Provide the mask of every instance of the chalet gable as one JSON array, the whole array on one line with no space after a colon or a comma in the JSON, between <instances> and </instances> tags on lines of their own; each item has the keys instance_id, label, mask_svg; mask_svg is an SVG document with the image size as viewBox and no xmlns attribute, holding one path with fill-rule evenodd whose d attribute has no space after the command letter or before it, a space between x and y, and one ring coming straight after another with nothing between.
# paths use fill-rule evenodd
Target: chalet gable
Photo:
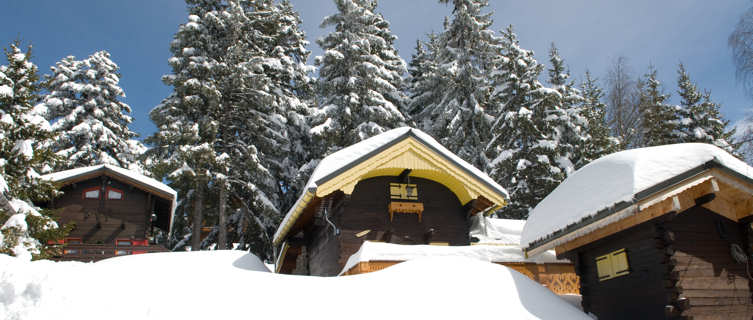
<instances>
[{"instance_id":1,"label":"chalet gable","mask_svg":"<svg viewBox=\"0 0 753 320\"><path fill-rule=\"evenodd\" d=\"M325 197L339 191L349 196L359 182L370 178L382 176L398 176L405 174L411 177L424 178L440 183L452 191L463 204L469 204L480 209L491 209L505 205L508 195L504 189L485 174L452 153L428 135L416 129L405 127L391 130L341 150L323 159L313 173L301 195L283 220L274 237L274 245L279 245L291 230L301 228L296 223L304 212L309 212Z\"/></svg>"}]
</instances>

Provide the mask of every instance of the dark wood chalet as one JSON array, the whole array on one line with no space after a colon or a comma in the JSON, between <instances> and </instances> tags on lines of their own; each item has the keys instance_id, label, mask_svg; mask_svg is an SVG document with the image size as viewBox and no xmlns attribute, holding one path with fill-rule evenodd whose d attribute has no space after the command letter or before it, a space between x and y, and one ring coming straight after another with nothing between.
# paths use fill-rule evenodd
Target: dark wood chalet
<instances>
[{"instance_id":1,"label":"dark wood chalet","mask_svg":"<svg viewBox=\"0 0 753 320\"><path fill-rule=\"evenodd\" d=\"M632 201L618 203L531 243L527 249L529 256L550 248L555 248L558 257L566 258L573 262L580 279L583 310L597 315L601 319L752 319L753 315L751 255L753 242L752 216L753 210L753 180L748 176L753 170L740 162L731 168L727 165L736 158L723 163L715 159L676 175L669 179L636 193Z\"/></svg>"},{"instance_id":2,"label":"dark wood chalet","mask_svg":"<svg viewBox=\"0 0 753 320\"><path fill-rule=\"evenodd\" d=\"M429 244L447 246L470 246L469 229L471 216L491 211L506 204L507 192L486 175L451 153L426 134L416 129L398 128L387 132L344 149L322 160L309 181L304 192L282 222L273 240L277 251L276 271L280 273L325 276L360 273L383 268L400 261L363 262L351 270L343 270L350 256L358 251L365 240L407 245Z\"/></svg>"},{"instance_id":3,"label":"dark wood chalet","mask_svg":"<svg viewBox=\"0 0 753 320\"><path fill-rule=\"evenodd\" d=\"M172 221L176 192L164 184L133 171L109 165L98 165L53 173L42 177L55 183L63 193L46 205L50 208L56 209L61 223L74 223L75 227L65 239L60 241L64 245L64 254L57 260L96 261L113 256L165 251L165 247L154 242L154 236L158 231L169 233Z\"/></svg>"}]
</instances>

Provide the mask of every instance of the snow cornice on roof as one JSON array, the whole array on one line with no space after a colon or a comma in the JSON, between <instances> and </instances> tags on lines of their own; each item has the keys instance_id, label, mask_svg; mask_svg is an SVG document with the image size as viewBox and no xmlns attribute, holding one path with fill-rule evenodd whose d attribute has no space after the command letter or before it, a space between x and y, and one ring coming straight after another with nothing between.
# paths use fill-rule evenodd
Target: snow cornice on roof
<instances>
[{"instance_id":1,"label":"snow cornice on roof","mask_svg":"<svg viewBox=\"0 0 753 320\"><path fill-rule=\"evenodd\" d=\"M388 131L360 142L336 152L322 160L312 174L301 195L282 221L274 237L273 245L279 245L308 204L314 199L324 197L338 190L350 194L358 181L376 176L397 175L404 169L411 169L411 176L436 180L436 176L453 177L455 183L449 187L463 203L480 195L498 206L507 204L508 195L505 189L484 173L463 160L448 150L427 134L415 128L403 127ZM381 165L402 160L400 166L395 163L388 168ZM432 170L419 168L421 165L433 166ZM410 159L399 159L402 155ZM434 176L427 175L430 170Z\"/></svg>"},{"instance_id":2,"label":"snow cornice on roof","mask_svg":"<svg viewBox=\"0 0 753 320\"><path fill-rule=\"evenodd\" d=\"M527 255L534 256L542 252L558 247L557 255L561 253L559 246L585 236L597 230L626 219L662 201L677 201L676 199L666 200L701 184L710 182L719 192L715 179L720 179L728 184L745 189L750 193L753 189L743 186L732 180L736 179L753 187L753 178L727 166L717 158L713 159L679 174L655 184L634 194L633 198L628 201L620 201L600 210L594 214L584 217L579 221L568 225L526 244L522 243ZM657 216L672 212L679 213L673 210L664 210L667 212L659 212ZM671 207L678 209L683 208L678 203L674 203ZM567 248L576 246L571 244Z\"/></svg>"},{"instance_id":3,"label":"snow cornice on roof","mask_svg":"<svg viewBox=\"0 0 753 320\"><path fill-rule=\"evenodd\" d=\"M89 179L90 178L101 173L110 176L117 178L151 193L171 201L175 200L177 193L174 189L152 178L143 175L134 171L107 164L97 165L66 170L52 173L41 176L40 178L61 185L66 185Z\"/></svg>"}]
</instances>

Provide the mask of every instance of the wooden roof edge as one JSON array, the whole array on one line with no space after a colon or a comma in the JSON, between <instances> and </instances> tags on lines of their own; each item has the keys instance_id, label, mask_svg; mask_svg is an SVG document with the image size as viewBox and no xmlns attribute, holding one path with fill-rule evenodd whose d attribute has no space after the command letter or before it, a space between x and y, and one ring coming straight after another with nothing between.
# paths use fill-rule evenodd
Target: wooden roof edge
<instances>
[{"instance_id":1,"label":"wooden roof edge","mask_svg":"<svg viewBox=\"0 0 753 320\"><path fill-rule=\"evenodd\" d=\"M101 167L90 171L86 171L79 174L64 178L53 182L55 184L59 186L65 186L83 181L103 175L114 178L118 178L128 184L138 188L146 192L151 193L169 201L175 201L176 196L167 192L152 187L147 184L111 169L106 165L101 165Z\"/></svg>"},{"instance_id":2,"label":"wooden roof edge","mask_svg":"<svg viewBox=\"0 0 753 320\"><path fill-rule=\"evenodd\" d=\"M332 179L336 178L341 174L378 154L407 139L412 138L423 146L430 150L441 157L484 186L497 193L505 202L498 205L503 206L507 204L509 195L505 190L492 185L484 179L472 172L464 166L448 156L442 151L438 149L430 143L426 141L415 133L412 128L401 135L373 150L361 156L355 160L325 176L315 181L315 185L322 185Z\"/></svg>"},{"instance_id":3,"label":"wooden roof edge","mask_svg":"<svg viewBox=\"0 0 753 320\"><path fill-rule=\"evenodd\" d=\"M753 195L753 179L725 166L715 159L707 162L637 193L631 201L617 203L596 213L595 215L587 217L578 222L554 232L548 236L535 241L524 249L526 255L536 255L550 249L573 249L577 247L563 245L584 237L608 226L631 217L644 210L666 201L655 201L664 194L680 188L684 185L692 184L685 189L693 188L692 182L697 181L696 185L704 182L712 177L726 179L714 173L714 169L729 174L752 187L745 191ZM671 208L665 212L661 213L651 212L652 218L671 212ZM612 232L599 238L600 239L616 232ZM592 226L599 223L603 226L597 227ZM611 217L613 221L603 221ZM594 230L586 230L590 225ZM586 234L578 236L578 232ZM677 207L673 202L672 207ZM558 251L557 255L563 253ZM615 216L625 216L620 218Z\"/></svg>"}]
</instances>

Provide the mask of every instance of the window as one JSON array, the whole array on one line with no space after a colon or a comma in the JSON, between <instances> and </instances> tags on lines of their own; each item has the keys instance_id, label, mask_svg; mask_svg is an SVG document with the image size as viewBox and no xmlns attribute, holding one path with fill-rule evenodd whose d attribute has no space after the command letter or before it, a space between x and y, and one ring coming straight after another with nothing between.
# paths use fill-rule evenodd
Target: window
<instances>
[{"instance_id":1,"label":"window","mask_svg":"<svg viewBox=\"0 0 753 320\"><path fill-rule=\"evenodd\" d=\"M116 246L130 246L132 245L132 241L130 240L117 239L115 243Z\"/></svg>"},{"instance_id":2,"label":"window","mask_svg":"<svg viewBox=\"0 0 753 320\"><path fill-rule=\"evenodd\" d=\"M124 198L124 194L121 190L109 187L107 189L107 199L110 200L121 200Z\"/></svg>"},{"instance_id":3,"label":"window","mask_svg":"<svg viewBox=\"0 0 753 320\"><path fill-rule=\"evenodd\" d=\"M600 256L595 259L597 268L598 277L600 281L608 280L617 277L629 274L629 264L627 258L626 250L623 248L605 255Z\"/></svg>"},{"instance_id":4,"label":"window","mask_svg":"<svg viewBox=\"0 0 753 320\"><path fill-rule=\"evenodd\" d=\"M68 244L82 244L82 242L81 238L65 238L65 243Z\"/></svg>"},{"instance_id":5,"label":"window","mask_svg":"<svg viewBox=\"0 0 753 320\"><path fill-rule=\"evenodd\" d=\"M418 200L418 193L417 186L418 185L414 184L390 183L390 199L413 200Z\"/></svg>"},{"instance_id":6,"label":"window","mask_svg":"<svg viewBox=\"0 0 753 320\"><path fill-rule=\"evenodd\" d=\"M94 188L85 189L83 192L82 197L85 199L99 199L100 195L100 188L98 187L92 187Z\"/></svg>"}]
</instances>

